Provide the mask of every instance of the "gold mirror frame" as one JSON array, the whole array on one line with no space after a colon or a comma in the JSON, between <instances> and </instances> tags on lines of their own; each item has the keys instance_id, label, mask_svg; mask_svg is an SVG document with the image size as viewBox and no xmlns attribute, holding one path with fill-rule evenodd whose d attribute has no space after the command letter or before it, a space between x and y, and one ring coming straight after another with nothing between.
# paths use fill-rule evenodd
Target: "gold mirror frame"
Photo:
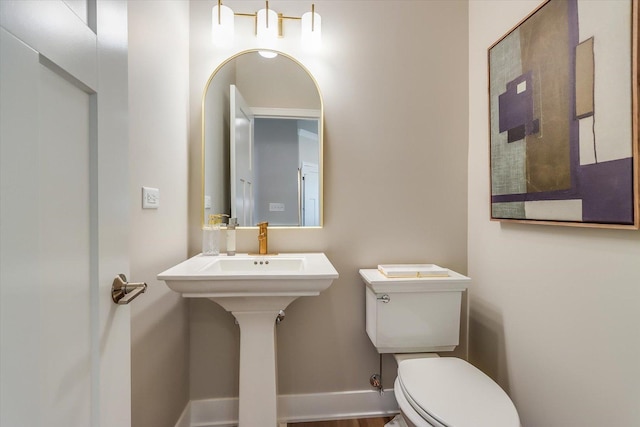
<instances>
[{"instance_id":1,"label":"gold mirror frame","mask_svg":"<svg viewBox=\"0 0 640 427\"><path fill-rule=\"evenodd\" d=\"M292 56L283 52L271 49L248 49L235 54L223 61L212 73L206 83L203 92L201 103L201 189L200 206L201 226L205 226L205 152L206 148L205 131L205 117L206 111L205 107L207 94L214 77L228 64L232 61L244 55L263 51L267 51L275 53L290 60L304 71L314 84L317 92L320 103L320 113L318 129L319 149L319 195L320 205L318 226L282 226L274 225L275 228L292 229L305 229L322 228L324 223L324 106L323 97L318 82L310 71L302 63ZM250 229L257 228L257 226L250 226L240 227L239 225L238 229Z\"/></svg>"}]
</instances>

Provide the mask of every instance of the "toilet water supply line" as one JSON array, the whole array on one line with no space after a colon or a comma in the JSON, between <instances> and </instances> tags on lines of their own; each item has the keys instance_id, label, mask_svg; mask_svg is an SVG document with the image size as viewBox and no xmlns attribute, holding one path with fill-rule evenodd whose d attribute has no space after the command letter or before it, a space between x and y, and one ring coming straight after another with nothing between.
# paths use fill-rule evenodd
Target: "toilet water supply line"
<instances>
[{"instance_id":1,"label":"toilet water supply line","mask_svg":"<svg viewBox=\"0 0 640 427\"><path fill-rule=\"evenodd\" d=\"M375 374L373 374L370 378L370 382L371 386L378 389L380 394L380 395L384 394L384 391L382 383L382 353L380 353L379 356L379 373Z\"/></svg>"}]
</instances>

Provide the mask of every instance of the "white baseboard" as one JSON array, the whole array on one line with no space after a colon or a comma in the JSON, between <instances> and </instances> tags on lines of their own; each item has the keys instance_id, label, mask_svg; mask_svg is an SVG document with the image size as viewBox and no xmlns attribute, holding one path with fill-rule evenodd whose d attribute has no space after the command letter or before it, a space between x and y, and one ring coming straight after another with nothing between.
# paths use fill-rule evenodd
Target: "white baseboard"
<instances>
[{"instance_id":1,"label":"white baseboard","mask_svg":"<svg viewBox=\"0 0 640 427\"><path fill-rule=\"evenodd\" d=\"M393 415L399 412L393 389L388 389L381 395L376 391L370 390L290 395L278 395L278 410L279 422L283 423L372 417ZM183 414L175 427L231 427L237 425L238 413L238 398L219 398L213 399L194 400L188 403Z\"/></svg>"},{"instance_id":2,"label":"white baseboard","mask_svg":"<svg viewBox=\"0 0 640 427\"><path fill-rule=\"evenodd\" d=\"M184 409L180 417L175 425L175 427L191 427L190 412L191 414L191 404L192 403L188 402Z\"/></svg>"},{"instance_id":3,"label":"white baseboard","mask_svg":"<svg viewBox=\"0 0 640 427\"><path fill-rule=\"evenodd\" d=\"M362 418L394 414L399 412L393 389L389 389L382 394L373 390L367 390L311 394L285 395L278 396L279 412L279 421L286 422L297 422L339 419Z\"/></svg>"}]
</instances>

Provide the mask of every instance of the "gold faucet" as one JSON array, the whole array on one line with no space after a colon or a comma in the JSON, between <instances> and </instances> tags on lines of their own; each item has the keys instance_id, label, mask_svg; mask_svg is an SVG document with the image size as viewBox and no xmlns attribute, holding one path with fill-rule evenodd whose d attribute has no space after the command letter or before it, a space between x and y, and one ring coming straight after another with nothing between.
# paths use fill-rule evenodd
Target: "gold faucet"
<instances>
[{"instance_id":1,"label":"gold faucet","mask_svg":"<svg viewBox=\"0 0 640 427\"><path fill-rule=\"evenodd\" d=\"M259 246L259 255L266 255L268 252L268 222L262 222L257 224L259 228L258 238Z\"/></svg>"}]
</instances>

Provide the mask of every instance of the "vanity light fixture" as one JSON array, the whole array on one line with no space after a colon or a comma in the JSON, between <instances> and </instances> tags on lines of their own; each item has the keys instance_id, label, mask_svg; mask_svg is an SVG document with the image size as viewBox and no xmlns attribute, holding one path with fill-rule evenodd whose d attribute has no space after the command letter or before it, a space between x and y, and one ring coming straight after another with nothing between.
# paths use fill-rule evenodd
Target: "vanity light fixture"
<instances>
[{"instance_id":1,"label":"vanity light fixture","mask_svg":"<svg viewBox=\"0 0 640 427\"><path fill-rule=\"evenodd\" d=\"M265 0L265 8L258 11L256 15L256 39L257 37L259 47L274 49L278 36L282 33L281 22L277 14L273 9L269 9L269 2ZM258 53L265 58L273 58L278 55L272 51L261 51Z\"/></svg>"},{"instance_id":2,"label":"vanity light fixture","mask_svg":"<svg viewBox=\"0 0 640 427\"><path fill-rule=\"evenodd\" d=\"M218 0L218 4L212 8L212 42L216 45L221 46L232 41L234 34L234 13L231 8L222 4L221 0Z\"/></svg>"},{"instance_id":3,"label":"vanity light fixture","mask_svg":"<svg viewBox=\"0 0 640 427\"><path fill-rule=\"evenodd\" d=\"M212 39L215 45L229 44L233 38L234 30L234 16L252 17L255 21L255 32L260 48L273 48L278 37L283 37L283 20L301 20L301 40L304 48L317 48L321 42L321 16L315 12L315 5L311 4L311 12L306 12L302 17L288 16L278 13L269 7L269 1L265 1L265 8L261 9L255 13L235 13L229 7L222 4L222 0L217 0L217 4L212 9ZM273 57L277 54L267 51L259 52L264 56Z\"/></svg>"},{"instance_id":4,"label":"vanity light fixture","mask_svg":"<svg viewBox=\"0 0 640 427\"><path fill-rule=\"evenodd\" d=\"M321 16L315 12L315 7L312 3L311 11L302 15L301 20L301 35L303 46L309 46L313 48L319 47L321 43Z\"/></svg>"}]
</instances>

